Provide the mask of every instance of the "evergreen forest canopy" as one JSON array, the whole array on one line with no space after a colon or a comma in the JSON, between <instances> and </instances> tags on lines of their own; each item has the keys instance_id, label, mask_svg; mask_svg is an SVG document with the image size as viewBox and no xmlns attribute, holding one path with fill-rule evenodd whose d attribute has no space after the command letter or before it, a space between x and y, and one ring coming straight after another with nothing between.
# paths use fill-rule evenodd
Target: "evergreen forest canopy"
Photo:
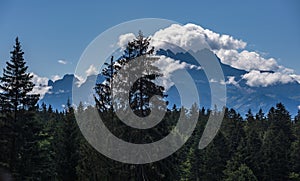
<instances>
[{"instance_id":1,"label":"evergreen forest canopy","mask_svg":"<svg viewBox=\"0 0 300 181\"><path fill-rule=\"evenodd\" d=\"M81 103L76 109L71 106L71 101L66 99L67 105L64 111L60 112L45 104L37 105L39 95L30 93L34 86L32 82L32 75L29 74L21 45L17 37L11 55L11 59L7 62L0 80L0 181L11 177L17 180L228 180L300 180L300 111L293 120L288 111L282 103L275 105L265 114L261 110L256 113L248 112L244 118L233 109L226 108L221 128L214 140L204 149L198 149L199 141L209 116L212 111L204 108L192 107L190 111L183 107L179 108L174 105L172 109L166 109L166 114L160 124L150 129L144 130L133 129L121 122L114 112L114 105L111 99L111 84L114 77L123 66L141 56L150 56L155 48L150 48L149 39L140 34L129 43L123 55L116 64L113 57L103 70L102 75L106 78L105 82L95 85L95 106L84 107ZM146 143L158 140L168 134L176 124L181 111L190 112L200 111L195 131L184 146L174 154L157 162L139 165L121 163L110 159L97 152L85 139L81 133L75 119L76 113L89 120L90 113L97 110L108 128L118 137L133 143ZM164 88L153 83L157 77L162 76L156 70L133 82L133 88L128 92L129 98L128 106L140 117L145 117L150 113L151 105L148 100L154 95L160 95L160 101L164 101Z\"/></svg>"}]
</instances>

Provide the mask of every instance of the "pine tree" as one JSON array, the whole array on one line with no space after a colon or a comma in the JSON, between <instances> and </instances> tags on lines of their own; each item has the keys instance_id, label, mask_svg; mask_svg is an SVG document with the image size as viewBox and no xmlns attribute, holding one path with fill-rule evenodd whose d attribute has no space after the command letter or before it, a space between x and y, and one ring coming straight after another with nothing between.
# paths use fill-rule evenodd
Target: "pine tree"
<instances>
[{"instance_id":1,"label":"pine tree","mask_svg":"<svg viewBox=\"0 0 300 181\"><path fill-rule=\"evenodd\" d=\"M262 148L262 180L287 180L289 172L288 162L289 158L289 149L288 139L282 130L278 133L271 129L266 132L266 133L264 141Z\"/></svg>"},{"instance_id":2,"label":"pine tree","mask_svg":"<svg viewBox=\"0 0 300 181\"><path fill-rule=\"evenodd\" d=\"M201 151L204 156L203 161L204 159L204 165L201 171L201 179L199 180L222 180L224 176L223 171L226 167L226 162L228 159L229 152L228 150L228 146L225 138L222 132L218 132L218 133L214 139L205 149Z\"/></svg>"},{"instance_id":3,"label":"pine tree","mask_svg":"<svg viewBox=\"0 0 300 181\"><path fill-rule=\"evenodd\" d=\"M293 135L291 129L291 120L290 116L288 112L283 105L280 103L276 105L276 108L271 108L268 114L268 120L270 125L268 129L265 134L262 147L262 169L263 173L262 176L262 180L287 180L290 170L289 164L291 143L293 138Z\"/></svg>"},{"instance_id":4,"label":"pine tree","mask_svg":"<svg viewBox=\"0 0 300 181\"><path fill-rule=\"evenodd\" d=\"M228 141L230 153L229 157L233 156L233 155L236 151L242 138L246 135L245 134L243 127L243 123L242 118L234 109L230 109L229 112L226 108L225 112L224 119L222 123L222 128L221 128L224 134Z\"/></svg>"},{"instance_id":5,"label":"pine tree","mask_svg":"<svg viewBox=\"0 0 300 181\"><path fill-rule=\"evenodd\" d=\"M69 99L68 99L66 108L65 113L65 118L63 121L61 129L59 133L60 138L59 136L60 141L58 146L59 148L58 153L57 151L59 163L58 164L58 174L60 179L65 180L76 180L77 178L76 171L76 167L78 163L79 157L79 129L76 122L75 115L73 107L72 107Z\"/></svg>"},{"instance_id":6,"label":"pine tree","mask_svg":"<svg viewBox=\"0 0 300 181\"><path fill-rule=\"evenodd\" d=\"M93 148L81 134L79 136L79 146L78 150L79 158L78 163L76 167L76 172L78 180L120 180L125 173L120 174L121 170L120 168L122 164L118 163L118 164L112 160L106 157ZM79 104L77 111L77 118L79 117L80 122L81 126L88 126L84 120L92 119L93 120L97 120L91 117L93 114L95 107L89 106L85 109L83 109L83 105ZM98 130L91 129L91 132Z\"/></svg>"},{"instance_id":7,"label":"pine tree","mask_svg":"<svg viewBox=\"0 0 300 181\"><path fill-rule=\"evenodd\" d=\"M105 64L106 67L102 70L102 75L105 79L105 81L101 83L97 83L95 87L95 91L96 95L94 95L95 100L96 104L98 110L102 112L109 111L107 110L112 109L112 101L111 103L112 97L112 92L111 92L113 84L113 80L114 76L121 67L113 61L114 57L112 55L110 62Z\"/></svg>"},{"instance_id":8,"label":"pine tree","mask_svg":"<svg viewBox=\"0 0 300 181\"><path fill-rule=\"evenodd\" d=\"M260 164L261 158L261 154L260 152L262 144L262 140L260 139L259 135L255 129L250 129L249 132L246 133L246 143L245 147L241 148L242 153L244 160L244 161L250 168L254 173L256 176L256 174L259 175L260 169L261 171Z\"/></svg>"},{"instance_id":9,"label":"pine tree","mask_svg":"<svg viewBox=\"0 0 300 181\"><path fill-rule=\"evenodd\" d=\"M250 124L256 121L255 120L255 119L252 113L251 109L249 109L246 115L246 119L249 124Z\"/></svg>"},{"instance_id":10,"label":"pine tree","mask_svg":"<svg viewBox=\"0 0 300 181\"><path fill-rule=\"evenodd\" d=\"M289 113L286 109L284 105L282 103L279 103L276 105L276 109L275 107L274 112L270 112L268 119L271 125L272 129L278 130L276 131L282 130L284 134L288 137L290 143L294 138L294 137L292 133L291 126L292 123L290 114Z\"/></svg>"},{"instance_id":11,"label":"pine tree","mask_svg":"<svg viewBox=\"0 0 300 181\"><path fill-rule=\"evenodd\" d=\"M105 64L106 66L102 71L102 75L105 79L105 81L96 85L95 89L96 91L95 99L97 108L103 120L111 132L125 140L134 143L144 143L148 141L152 141L159 138L163 133L169 131L166 129L154 128L150 130L143 131L143 130L134 129L121 123L114 114L113 109L113 103L118 103L116 109L131 109L138 117L144 117L150 114L151 105L150 100L154 95L158 95L162 98L158 101L163 101L164 93L164 88L155 84L155 80L161 75L158 67L153 66L152 63L158 59L151 56L154 50L154 46L152 49L148 50L150 43L150 38L144 37L141 31L140 31L137 37L128 43L122 57L118 58L115 63L112 56L110 62ZM128 171L130 174L129 178L134 178L138 179L142 178L146 178L150 179L154 172L164 172L160 170L165 166L157 164L137 165L128 165L124 164L122 169ZM129 89L120 91L122 92L115 97L112 95L115 90L121 89L125 85L133 85ZM138 77L140 70L142 73L142 77L137 78L134 83L127 80L131 77ZM115 80L118 76L121 80ZM112 103L112 97L116 99ZM127 97L130 101L124 101ZM160 173L155 176L159 178ZM160 126L164 127L167 125L162 125ZM164 173L160 175L163 177Z\"/></svg>"},{"instance_id":12,"label":"pine tree","mask_svg":"<svg viewBox=\"0 0 300 181\"><path fill-rule=\"evenodd\" d=\"M121 89L124 85L132 85L129 90L122 90L122 94L117 95L116 99L126 108L130 107L137 116L143 117L147 116L150 112L150 107L152 106L150 103L150 98L155 95L159 95L161 97L165 97L164 92L164 87L155 84L155 80L162 75L161 74L159 68L153 65L154 62L158 60L158 58L151 55L154 50L153 46L151 50L147 50L150 44L150 38L144 37L141 31L140 31L137 37L128 43L123 55L117 62L121 67L123 71L122 72L118 71L119 77L122 79L114 81L117 82L114 86L113 84L115 90ZM124 97L129 97L129 103L123 100ZM129 78L138 78L133 82L129 82L133 80ZM140 77L140 72L142 72L142 76ZM163 101L162 99L159 101Z\"/></svg>"},{"instance_id":13,"label":"pine tree","mask_svg":"<svg viewBox=\"0 0 300 181\"><path fill-rule=\"evenodd\" d=\"M300 109L299 109L297 114L294 119L294 122L297 123L300 121Z\"/></svg>"},{"instance_id":14,"label":"pine tree","mask_svg":"<svg viewBox=\"0 0 300 181\"><path fill-rule=\"evenodd\" d=\"M236 170L231 170L229 169L225 172L226 176L225 181L257 181L257 179L250 168L246 165L245 164L241 164Z\"/></svg>"},{"instance_id":15,"label":"pine tree","mask_svg":"<svg viewBox=\"0 0 300 181\"><path fill-rule=\"evenodd\" d=\"M300 162L299 164L300 156L300 140L299 138L294 142L293 142L291 150L291 172L296 174L300 175Z\"/></svg>"},{"instance_id":16,"label":"pine tree","mask_svg":"<svg viewBox=\"0 0 300 181\"><path fill-rule=\"evenodd\" d=\"M295 140L292 144L291 151L291 158L290 160L291 170L295 178L298 174L298 181L300 178L300 161L299 163L300 157L300 110L299 110L297 115L295 116L295 120L293 126L293 131L296 139Z\"/></svg>"},{"instance_id":17,"label":"pine tree","mask_svg":"<svg viewBox=\"0 0 300 181\"><path fill-rule=\"evenodd\" d=\"M9 62L6 62L6 67L3 71L3 75L0 79L0 99L1 105L0 110L5 116L7 127L6 131L11 139L5 144L9 146L9 154L6 152L9 161L7 164L12 173L18 178L24 168L31 169L34 163L34 157L29 161L25 159L28 158L36 153L38 148L39 134L39 126L34 118L34 112L35 106L39 98L39 94L32 94L31 92L33 89L34 85L32 81L33 76L29 73L27 73L28 67L23 57L24 53L21 48L21 44L16 37L14 49L11 53L11 58ZM34 171L27 170L27 172L23 174L31 175ZM31 153L25 150L31 150ZM21 178L23 178L21 174Z\"/></svg>"},{"instance_id":18,"label":"pine tree","mask_svg":"<svg viewBox=\"0 0 300 181\"><path fill-rule=\"evenodd\" d=\"M257 123L258 128L258 132L259 132L261 138L263 138L263 132L265 132L267 130L268 126L269 126L264 113L263 113L262 109L259 109L258 113L255 115L255 119Z\"/></svg>"},{"instance_id":19,"label":"pine tree","mask_svg":"<svg viewBox=\"0 0 300 181\"><path fill-rule=\"evenodd\" d=\"M23 57L24 53L21 48L21 45L17 36L15 45L14 50L10 52L11 54L11 58L10 62L6 62L6 67L3 71L3 75L0 79L1 85L0 83L0 88L3 92L0 93L1 103L2 101L2 111L14 112L14 120L17 121L17 114L18 110L23 109L28 109L33 108L36 104L38 100L39 96L38 94L30 94L34 86L33 82L31 81L34 76L29 73L27 73L28 67Z\"/></svg>"}]
</instances>

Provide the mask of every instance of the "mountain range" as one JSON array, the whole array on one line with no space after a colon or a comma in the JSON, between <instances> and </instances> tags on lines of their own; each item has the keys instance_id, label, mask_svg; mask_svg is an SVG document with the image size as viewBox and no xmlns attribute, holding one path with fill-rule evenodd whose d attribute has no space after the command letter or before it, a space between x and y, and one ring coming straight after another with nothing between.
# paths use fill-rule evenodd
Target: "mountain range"
<instances>
[{"instance_id":1,"label":"mountain range","mask_svg":"<svg viewBox=\"0 0 300 181\"><path fill-rule=\"evenodd\" d=\"M227 95L226 107L236 109L243 117L250 108L254 114L261 108L265 113L268 112L271 107L276 105L276 103L281 102L285 105L292 115L296 115L300 101L300 84L296 81L285 83L278 83L266 86L250 86L245 79L241 78L246 74L250 72L249 71L237 69L221 62L221 61L211 50L203 50L196 53L201 57L206 57L208 56L216 58L219 62L224 74L226 87ZM104 80L101 74L87 76L86 80L79 86L73 86L73 83L77 84L81 81L72 74L67 74L62 78L55 81L49 80L48 84L51 88L39 102L42 103L51 104L54 109L62 110L68 99L72 100L72 87L74 88L73 92L79 91L80 92L84 92L84 94L77 94L84 103L88 104L93 102L93 88L95 85L95 81L100 82ZM190 68L192 69L186 69L193 79L199 92L200 102L200 107L211 108L210 91L210 87L209 83L214 80L209 80L202 69ZM170 50L166 50L160 49L157 53L157 55L168 57L190 65L201 66L189 52L179 52L175 53ZM169 96L166 98L170 103L171 108L175 104L180 106L180 99L175 86L171 86L166 93ZM271 71L258 70L262 73L274 73Z\"/></svg>"}]
</instances>

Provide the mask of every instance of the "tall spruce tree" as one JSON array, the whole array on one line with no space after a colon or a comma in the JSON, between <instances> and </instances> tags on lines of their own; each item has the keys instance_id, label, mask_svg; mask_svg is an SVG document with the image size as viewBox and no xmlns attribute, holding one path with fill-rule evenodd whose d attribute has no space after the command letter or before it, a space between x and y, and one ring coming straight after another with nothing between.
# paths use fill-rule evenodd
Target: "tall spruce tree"
<instances>
[{"instance_id":1,"label":"tall spruce tree","mask_svg":"<svg viewBox=\"0 0 300 181\"><path fill-rule=\"evenodd\" d=\"M295 178L297 175L298 181L300 178L300 161L299 163L300 157L300 110L298 110L298 114L295 117L294 123L293 126L293 131L296 139L295 140L292 144L291 149L291 160L290 158L291 171Z\"/></svg>"},{"instance_id":2,"label":"tall spruce tree","mask_svg":"<svg viewBox=\"0 0 300 181\"><path fill-rule=\"evenodd\" d=\"M9 137L6 144L9 148L9 152L5 152L8 163L6 165L15 176L17 178L28 178L33 175L36 170L31 166L37 165L33 154L36 154L38 149L39 131L40 130L34 118L34 113L33 111L39 98L39 94L32 94L31 92L33 89L34 85L32 81L33 76L28 71L28 67L23 57L24 53L21 48L21 44L16 37L14 48L11 52L11 57L10 61L6 62L6 67L3 71L3 76L0 77L0 99L1 105L0 110L5 116L6 127L5 131ZM31 160L27 159L31 157Z\"/></svg>"},{"instance_id":3,"label":"tall spruce tree","mask_svg":"<svg viewBox=\"0 0 300 181\"><path fill-rule=\"evenodd\" d=\"M124 53L123 58L119 63L133 61L137 62L131 69L135 69L139 70L140 67L147 67L142 77L137 80L133 85L129 93L129 103L131 108L137 115L142 117L146 116L150 113L150 109L151 105L149 103L151 97L155 95L160 95L158 96L164 97L164 87L156 85L154 82L161 75L159 69L151 64L157 59L151 59L151 55L154 50L153 46L149 51L150 38L145 37L140 30L138 36L131 42L129 42L127 47ZM131 74L135 72L130 70ZM131 76L136 76L134 75L128 75ZM141 59L141 61L137 60Z\"/></svg>"},{"instance_id":4,"label":"tall spruce tree","mask_svg":"<svg viewBox=\"0 0 300 181\"><path fill-rule=\"evenodd\" d=\"M97 108L99 111L103 112L113 108L112 105L111 98L112 100L112 92L111 92L113 84L113 80L114 76L121 67L117 64L115 64L114 57L112 56L109 63L105 63L105 67L106 66L102 71L101 73L102 75L105 79L105 81L101 83L97 83L95 87L95 91L96 95L94 95L95 100Z\"/></svg>"},{"instance_id":5,"label":"tall spruce tree","mask_svg":"<svg viewBox=\"0 0 300 181\"><path fill-rule=\"evenodd\" d=\"M96 105L99 112L108 128L116 135L122 137L124 140L135 143L144 143L148 141L152 141L161 137L162 131L167 132L167 129L151 129L150 131L146 130L146 131L134 129L121 123L114 114L113 109L112 109L115 102L118 102L116 109L131 109L138 117L144 117L150 114L151 106L150 100L152 96L157 95L161 96L161 101L163 101L164 93L164 87L155 84L155 80L161 75L158 67L153 66L153 62L158 59L150 55L154 52L154 47L149 48L150 42L150 38L144 37L141 31L132 41L129 41L122 56L115 61L114 61L112 57L110 62L105 64L107 66L102 70L102 74L105 79L104 83L96 84L95 90L96 94L95 95ZM150 179L154 172L158 172L164 165L154 164L148 164L146 165L123 165L122 169L128 171L129 178L141 179L140 178ZM113 96L113 91L122 89L120 95ZM131 82L127 79L131 77L138 77L135 82ZM129 90L124 90L122 85L132 85ZM117 100L112 103L112 97L113 97ZM117 80L116 77L122 77L121 80ZM139 76L140 70L142 73L142 77ZM127 97L129 101L124 101Z\"/></svg>"},{"instance_id":6,"label":"tall spruce tree","mask_svg":"<svg viewBox=\"0 0 300 181\"><path fill-rule=\"evenodd\" d=\"M7 149L3 153L1 147L1 154L6 158L5 165L11 172L16 180L29 180L38 177L42 171L41 165L43 161L40 156L41 151L39 146L43 138L42 134L42 127L36 117L36 104L39 98L39 94L32 94L31 91L33 90L34 84L32 81L33 76L28 71L28 67L24 59L24 52L23 52L18 38L16 38L14 48L11 52L11 57L10 61L6 62L6 66L3 72L3 76L0 77L0 84L1 94L0 92L1 111L4 116L5 124L6 126L4 127L5 135L9 137L5 142ZM1 134L1 143L3 138Z\"/></svg>"},{"instance_id":7,"label":"tall spruce tree","mask_svg":"<svg viewBox=\"0 0 300 181\"><path fill-rule=\"evenodd\" d=\"M73 107L72 108L69 98L67 102L67 103L63 122L61 126L61 131L58 136L59 136L60 141L57 146L58 148L57 157L58 155L58 177L63 180L76 180L77 178L76 169L77 163L78 165L79 155L78 151L79 149L79 129L76 122L75 113Z\"/></svg>"},{"instance_id":8,"label":"tall spruce tree","mask_svg":"<svg viewBox=\"0 0 300 181\"><path fill-rule=\"evenodd\" d=\"M291 129L291 120L290 116L288 112L283 105L280 103L276 105L276 108L271 108L268 114L268 120L271 124L265 134L262 147L262 168L263 174L261 180L288 180L288 175L291 169L289 166L289 161L291 144L293 137Z\"/></svg>"},{"instance_id":9,"label":"tall spruce tree","mask_svg":"<svg viewBox=\"0 0 300 181\"><path fill-rule=\"evenodd\" d=\"M10 52L11 54L11 60L8 62L6 62L6 67L3 71L3 75L0 79L1 84L0 85L0 89L3 91L0 93L0 97L2 104L1 111L14 112L14 120L17 121L17 114L18 110L23 109L28 109L33 108L36 104L39 98L39 94L29 94L33 90L34 84L32 81L33 75L27 72L28 68L25 61L23 57L24 53L21 48L21 45L17 36L15 43L14 50Z\"/></svg>"}]
</instances>

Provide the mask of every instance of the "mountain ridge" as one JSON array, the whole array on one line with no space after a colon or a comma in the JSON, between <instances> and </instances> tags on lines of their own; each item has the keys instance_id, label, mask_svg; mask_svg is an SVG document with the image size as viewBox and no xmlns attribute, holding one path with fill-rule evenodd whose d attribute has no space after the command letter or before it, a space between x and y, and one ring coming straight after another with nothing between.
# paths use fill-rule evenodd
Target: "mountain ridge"
<instances>
[{"instance_id":1,"label":"mountain ridge","mask_svg":"<svg viewBox=\"0 0 300 181\"><path fill-rule=\"evenodd\" d=\"M226 64L222 63L220 59L213 52L209 52L218 60L223 71L226 83L227 93L227 107L236 109L241 115L245 115L250 108L255 113L261 108L265 112L266 112L277 103L281 102L291 111L291 115L297 115L297 108L300 104L300 85L297 81L286 83L287 84L279 83L263 87L262 86L254 87L249 86L242 76L243 75L249 72L249 71L238 69ZM53 87L45 94L44 98L39 101L42 103L51 104L55 109L62 110L68 99L72 100L72 89L73 88L79 90L73 90L83 92L90 95L86 96L88 97L82 96L82 100L93 101L93 86L95 85L95 81L103 80L100 75L95 75L87 76L86 81L79 86L72 87L73 84L79 82L75 75L71 74L66 74L63 78L55 81L49 80L47 85ZM210 108L210 100L206 99L210 96L209 82L203 70L189 69L188 71L194 80L200 94L201 103L200 107ZM169 50L164 50L160 49L157 53L157 55L163 55L179 61L194 65L201 66L189 52L184 52L174 53ZM167 92L169 100L170 105L177 104L178 106L180 100L175 100L178 95L178 93L173 85ZM258 70L261 72L272 73L272 71ZM234 77L233 82L229 82L229 77Z\"/></svg>"}]
</instances>

